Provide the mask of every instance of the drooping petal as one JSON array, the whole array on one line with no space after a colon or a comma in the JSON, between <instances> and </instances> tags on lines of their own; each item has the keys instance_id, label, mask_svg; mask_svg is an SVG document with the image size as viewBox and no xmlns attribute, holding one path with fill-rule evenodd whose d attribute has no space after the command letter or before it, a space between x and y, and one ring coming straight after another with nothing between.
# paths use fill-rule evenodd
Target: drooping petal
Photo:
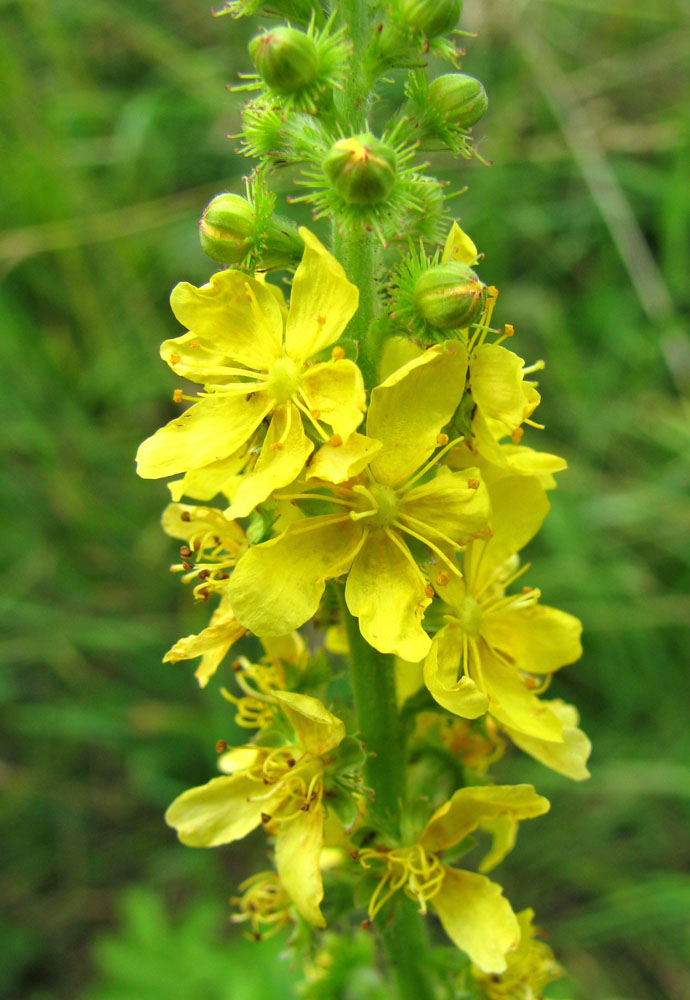
<instances>
[{"instance_id":1,"label":"drooping petal","mask_svg":"<svg viewBox=\"0 0 690 1000\"><path fill-rule=\"evenodd\" d=\"M363 419L366 400L362 375L356 364L346 358L313 365L301 375L301 388L308 401L309 410L318 411L319 419L332 427L333 431L346 441Z\"/></svg>"},{"instance_id":2,"label":"drooping petal","mask_svg":"<svg viewBox=\"0 0 690 1000\"><path fill-rule=\"evenodd\" d=\"M478 252L476 246L470 238L461 228L456 222L454 222L447 238L442 256L442 262L444 263L449 260L454 261L458 261L466 265L471 267L477 262L478 256Z\"/></svg>"},{"instance_id":3,"label":"drooping petal","mask_svg":"<svg viewBox=\"0 0 690 1000\"><path fill-rule=\"evenodd\" d=\"M186 282L180 283L173 289L170 301L173 312L180 323L200 339L207 342L230 359L255 370L266 371L281 355L283 324L280 308L275 298L266 285L237 270L230 269L214 274L209 283L198 288Z\"/></svg>"},{"instance_id":4,"label":"drooping petal","mask_svg":"<svg viewBox=\"0 0 690 1000\"><path fill-rule=\"evenodd\" d=\"M259 391L247 396L242 393L204 396L180 416L171 421L142 443L137 452L137 472L143 478L158 478L171 476L217 462L233 454L246 442L275 403L266 392Z\"/></svg>"},{"instance_id":5,"label":"drooping petal","mask_svg":"<svg viewBox=\"0 0 690 1000\"><path fill-rule=\"evenodd\" d=\"M442 429L451 419L463 395L467 365L466 350L460 341L450 341L431 348L396 371L372 391L367 417L366 434L382 442L384 447L371 463L372 473L379 482L392 486L400 484L425 463L438 446L437 438Z\"/></svg>"},{"instance_id":6,"label":"drooping petal","mask_svg":"<svg viewBox=\"0 0 690 1000\"><path fill-rule=\"evenodd\" d=\"M518 747L538 761L558 773L577 781L586 780L590 775L586 765L591 751L591 744L587 736L578 726L578 715L574 707L556 699L547 702L551 710L563 723L563 742L547 741L530 736L508 727L504 727L507 734Z\"/></svg>"},{"instance_id":7,"label":"drooping petal","mask_svg":"<svg viewBox=\"0 0 690 1000\"><path fill-rule=\"evenodd\" d=\"M492 870L508 855L515 845L519 825L517 820L514 816L505 813L497 816L485 818L480 821L481 829L492 834L492 845L480 863L479 868L480 873L486 873Z\"/></svg>"},{"instance_id":8,"label":"drooping petal","mask_svg":"<svg viewBox=\"0 0 690 1000\"><path fill-rule=\"evenodd\" d=\"M465 545L488 526L490 509L488 492L477 468L454 472L444 466L440 468L434 478L420 486L415 487L405 494L400 504L400 518L411 517L425 526L416 529L437 544L449 539L459 547Z\"/></svg>"},{"instance_id":9,"label":"drooping petal","mask_svg":"<svg viewBox=\"0 0 690 1000\"><path fill-rule=\"evenodd\" d=\"M425 592L425 581L420 571L384 530L374 529L368 535L353 563L347 580L345 594L350 613L359 618L360 633L374 648L384 653L394 653L411 662L418 662L427 654L431 641L421 625L425 608L431 603Z\"/></svg>"},{"instance_id":10,"label":"drooping petal","mask_svg":"<svg viewBox=\"0 0 690 1000\"><path fill-rule=\"evenodd\" d=\"M337 445L326 443L318 450L309 464L306 480L320 480L336 484L344 482L358 475L367 465L373 456L381 450L382 443L354 431L344 443Z\"/></svg>"},{"instance_id":11,"label":"drooping petal","mask_svg":"<svg viewBox=\"0 0 690 1000\"><path fill-rule=\"evenodd\" d=\"M501 449L511 469L518 474L537 477L544 486L546 481L550 484L554 474L567 468L567 463L565 459L553 454L537 451L527 446L510 444L503 444Z\"/></svg>"},{"instance_id":12,"label":"drooping petal","mask_svg":"<svg viewBox=\"0 0 690 1000\"><path fill-rule=\"evenodd\" d=\"M275 691L274 695L293 725L300 744L309 752L317 756L322 756L340 744L346 733L344 722L328 711L319 699L298 693L285 691Z\"/></svg>"},{"instance_id":13,"label":"drooping petal","mask_svg":"<svg viewBox=\"0 0 690 1000\"><path fill-rule=\"evenodd\" d=\"M301 916L313 926L324 927L326 923L319 908L324 894L319 862L323 843L323 810L320 805L307 811L300 811L295 818L279 824L276 837L275 856L276 865L282 884Z\"/></svg>"},{"instance_id":14,"label":"drooping petal","mask_svg":"<svg viewBox=\"0 0 690 1000\"><path fill-rule=\"evenodd\" d=\"M463 642L461 630L452 624L441 629L434 639L424 663L424 681L433 698L443 707L454 714L464 718L475 719L487 712L489 702L486 694L479 689L470 677L463 675L458 677L462 655Z\"/></svg>"},{"instance_id":15,"label":"drooping petal","mask_svg":"<svg viewBox=\"0 0 690 1000\"><path fill-rule=\"evenodd\" d=\"M240 773L231 775L214 778L206 784L187 790L172 803L165 815L166 824L176 829L181 842L189 846L210 847L228 843L241 839L261 823L261 814L272 810L276 803L275 798L251 798L263 794L263 786Z\"/></svg>"},{"instance_id":16,"label":"drooping petal","mask_svg":"<svg viewBox=\"0 0 690 1000\"><path fill-rule=\"evenodd\" d=\"M527 414L528 406L523 378L524 361L514 353L498 345L485 343L475 349L470 359L470 374L472 394L474 400L485 416L499 421L511 431L517 428L522 422Z\"/></svg>"},{"instance_id":17,"label":"drooping petal","mask_svg":"<svg viewBox=\"0 0 690 1000\"><path fill-rule=\"evenodd\" d=\"M492 647L506 653L523 672L538 674L548 674L579 659L582 654L580 638L582 630L581 622L575 617L558 609L536 603L528 608L508 609L486 616L481 632Z\"/></svg>"},{"instance_id":18,"label":"drooping petal","mask_svg":"<svg viewBox=\"0 0 690 1000\"><path fill-rule=\"evenodd\" d=\"M215 673L231 647L244 633L245 629L237 623L231 611L226 613L219 607L214 613L209 626L200 633L181 638L165 655L163 662L175 662L200 656L203 658L195 673L199 685L204 688Z\"/></svg>"},{"instance_id":19,"label":"drooping petal","mask_svg":"<svg viewBox=\"0 0 690 1000\"><path fill-rule=\"evenodd\" d=\"M342 267L311 232L302 226L298 231L306 244L302 260L295 273L292 285L289 310L285 333L285 350L292 360L299 365L338 340L359 305L359 289L349 281Z\"/></svg>"},{"instance_id":20,"label":"drooping petal","mask_svg":"<svg viewBox=\"0 0 690 1000\"><path fill-rule=\"evenodd\" d=\"M501 886L482 875L445 867L445 875L441 888L432 901L446 932L456 946L466 953L478 968L485 972L499 974L506 969L505 955L518 946L520 932L517 918L508 901L504 898Z\"/></svg>"},{"instance_id":21,"label":"drooping petal","mask_svg":"<svg viewBox=\"0 0 690 1000\"><path fill-rule=\"evenodd\" d=\"M459 789L450 799L437 809L427 824L419 841L429 853L446 849L458 843L475 829L481 820L502 815L511 815L516 821L541 815L549 810L550 804L547 799L537 794L533 786L528 784L512 785L471 786Z\"/></svg>"},{"instance_id":22,"label":"drooping petal","mask_svg":"<svg viewBox=\"0 0 690 1000\"><path fill-rule=\"evenodd\" d=\"M241 448L238 452L228 458L207 465L200 469L189 470L182 479L168 483L168 487L174 501L178 501L184 496L194 499L205 501L211 501L220 491L226 496L232 495L241 481L239 473L247 462L248 458L245 448Z\"/></svg>"},{"instance_id":23,"label":"drooping petal","mask_svg":"<svg viewBox=\"0 0 690 1000\"><path fill-rule=\"evenodd\" d=\"M501 723L526 734L552 741L561 741L563 725L551 709L528 689L515 667L509 666L492 654L484 644L480 642L481 656L479 670L474 658L470 657L470 673L489 697L489 712Z\"/></svg>"},{"instance_id":24,"label":"drooping petal","mask_svg":"<svg viewBox=\"0 0 690 1000\"><path fill-rule=\"evenodd\" d=\"M238 620L258 636L278 636L297 628L316 613L325 588L325 581L347 570L361 541L362 530L347 517L337 520L328 515L321 517L304 518L289 527L284 534L252 548L240 559L229 581L229 594Z\"/></svg>"},{"instance_id":25,"label":"drooping petal","mask_svg":"<svg viewBox=\"0 0 690 1000\"><path fill-rule=\"evenodd\" d=\"M246 516L276 490L294 481L300 473L313 450L313 443L305 434L300 412L292 402L275 408L260 454L252 471L243 478L234 494L232 502L227 512L227 517L232 519Z\"/></svg>"}]
</instances>

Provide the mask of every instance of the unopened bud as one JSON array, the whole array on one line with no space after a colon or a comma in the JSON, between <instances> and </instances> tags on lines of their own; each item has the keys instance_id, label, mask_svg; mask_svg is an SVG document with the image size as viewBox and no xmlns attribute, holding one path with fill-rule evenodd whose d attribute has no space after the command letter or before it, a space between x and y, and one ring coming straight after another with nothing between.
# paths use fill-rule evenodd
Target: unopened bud
<instances>
[{"instance_id":1,"label":"unopened bud","mask_svg":"<svg viewBox=\"0 0 690 1000\"><path fill-rule=\"evenodd\" d=\"M324 160L324 172L335 189L348 204L373 205L385 200L394 186L396 171L396 156L395 151L370 134L366 133L340 140L334 144Z\"/></svg>"},{"instance_id":2,"label":"unopened bud","mask_svg":"<svg viewBox=\"0 0 690 1000\"><path fill-rule=\"evenodd\" d=\"M468 128L478 122L488 108L488 98L482 82L469 75L458 73L439 75L429 86L429 101L447 120L450 124L463 128Z\"/></svg>"},{"instance_id":3,"label":"unopened bud","mask_svg":"<svg viewBox=\"0 0 690 1000\"><path fill-rule=\"evenodd\" d=\"M249 52L259 74L266 84L275 90L289 94L294 93L312 84L317 77L319 56L317 47L313 39L303 32L290 27L280 26L254 37L249 43Z\"/></svg>"},{"instance_id":4,"label":"unopened bud","mask_svg":"<svg viewBox=\"0 0 690 1000\"><path fill-rule=\"evenodd\" d=\"M471 268L457 261L448 261L425 270L416 281L414 293L415 303L421 315L431 326L444 330L464 328L479 320L486 300L486 287Z\"/></svg>"},{"instance_id":5,"label":"unopened bud","mask_svg":"<svg viewBox=\"0 0 690 1000\"><path fill-rule=\"evenodd\" d=\"M462 0L401 0L401 11L404 19L409 26L420 31L428 38L433 38L450 31L456 27L462 10Z\"/></svg>"},{"instance_id":6,"label":"unopened bud","mask_svg":"<svg viewBox=\"0 0 690 1000\"><path fill-rule=\"evenodd\" d=\"M203 251L213 259L228 264L238 264L243 260L251 248L256 224L256 216L249 202L240 196L228 192L214 197L203 213L200 223L200 238Z\"/></svg>"},{"instance_id":7,"label":"unopened bud","mask_svg":"<svg viewBox=\"0 0 690 1000\"><path fill-rule=\"evenodd\" d=\"M200 222L200 240L203 251L214 260L230 265L237 265L243 262L250 253L255 254L261 267L266 270L287 267L299 259L303 251L303 242L294 225L288 220L276 215L271 216L265 225L257 225L256 213L248 200L232 193L224 193L213 198L204 212Z\"/></svg>"}]
</instances>

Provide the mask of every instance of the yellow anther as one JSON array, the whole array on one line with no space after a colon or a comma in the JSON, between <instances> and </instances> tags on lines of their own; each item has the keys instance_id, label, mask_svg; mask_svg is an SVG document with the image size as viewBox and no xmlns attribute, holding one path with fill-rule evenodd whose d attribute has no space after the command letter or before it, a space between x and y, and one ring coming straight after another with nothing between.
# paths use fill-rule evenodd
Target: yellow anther
<instances>
[{"instance_id":1,"label":"yellow anther","mask_svg":"<svg viewBox=\"0 0 690 1000\"><path fill-rule=\"evenodd\" d=\"M342 446L343 442L342 436L338 434L335 434L328 440L327 444L333 447L338 447Z\"/></svg>"},{"instance_id":2,"label":"yellow anther","mask_svg":"<svg viewBox=\"0 0 690 1000\"><path fill-rule=\"evenodd\" d=\"M170 363L174 365L179 363L182 360L180 355L178 354L171 354L170 359Z\"/></svg>"},{"instance_id":3,"label":"yellow anther","mask_svg":"<svg viewBox=\"0 0 690 1000\"><path fill-rule=\"evenodd\" d=\"M517 427L511 434L511 439L514 444L519 444L524 434L524 429L521 427Z\"/></svg>"},{"instance_id":4,"label":"yellow anther","mask_svg":"<svg viewBox=\"0 0 690 1000\"><path fill-rule=\"evenodd\" d=\"M434 588L430 585L426 585L425 588L425 595L429 598L433 598L435 593Z\"/></svg>"},{"instance_id":5,"label":"yellow anther","mask_svg":"<svg viewBox=\"0 0 690 1000\"><path fill-rule=\"evenodd\" d=\"M179 388L174 390L173 395L173 402L178 404L182 402L184 397L183 396L183 390Z\"/></svg>"},{"instance_id":6,"label":"yellow anther","mask_svg":"<svg viewBox=\"0 0 690 1000\"><path fill-rule=\"evenodd\" d=\"M438 433L436 440L437 444L441 446L445 446L449 441L449 436L444 433Z\"/></svg>"},{"instance_id":7,"label":"yellow anther","mask_svg":"<svg viewBox=\"0 0 690 1000\"><path fill-rule=\"evenodd\" d=\"M473 478L468 478L467 483L467 488L475 490L480 487L480 480Z\"/></svg>"},{"instance_id":8,"label":"yellow anther","mask_svg":"<svg viewBox=\"0 0 690 1000\"><path fill-rule=\"evenodd\" d=\"M334 361L343 359L345 356L345 349L341 346L335 346L331 352L331 357Z\"/></svg>"},{"instance_id":9,"label":"yellow anther","mask_svg":"<svg viewBox=\"0 0 690 1000\"><path fill-rule=\"evenodd\" d=\"M438 587L444 587L449 583L451 578L449 573L444 570L440 572L436 578L435 582Z\"/></svg>"},{"instance_id":10,"label":"yellow anther","mask_svg":"<svg viewBox=\"0 0 690 1000\"><path fill-rule=\"evenodd\" d=\"M504 327L504 337L512 337L514 334L514 328L512 324L506 323Z\"/></svg>"}]
</instances>

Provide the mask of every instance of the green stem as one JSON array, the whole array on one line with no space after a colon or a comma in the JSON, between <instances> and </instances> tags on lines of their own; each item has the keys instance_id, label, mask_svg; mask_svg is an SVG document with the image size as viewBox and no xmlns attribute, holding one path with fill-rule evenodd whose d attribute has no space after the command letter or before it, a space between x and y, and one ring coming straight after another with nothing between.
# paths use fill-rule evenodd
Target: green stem
<instances>
[{"instance_id":1,"label":"green stem","mask_svg":"<svg viewBox=\"0 0 690 1000\"><path fill-rule=\"evenodd\" d=\"M370 808L374 818L395 836L399 835L399 816L405 793L405 749L403 744L404 734L396 702L394 660L392 656L380 653L368 644L361 635L358 622L350 613L345 602L343 590L339 588L341 608L348 640L350 660L350 675L359 728L367 751L370 755L366 768L365 780L376 796Z\"/></svg>"},{"instance_id":2,"label":"green stem","mask_svg":"<svg viewBox=\"0 0 690 1000\"><path fill-rule=\"evenodd\" d=\"M405 799L406 759L403 730L396 702L394 657L377 652L361 636L358 622L348 611L342 587L337 587L349 645L351 682L359 729L369 754L364 777L375 796L369 810L373 821L394 838L400 835L400 818ZM379 265L380 250L374 233L353 227L340 231L334 219L332 237L332 251L360 292L359 307L348 328L348 334L359 343L358 361L368 390L378 382L376 367L379 345L374 322L377 312L376 275ZM400 1000L433 1000L435 993L430 976L426 930L414 908L401 893L382 934L383 943L397 980ZM352 43L351 66L343 90L335 94L335 105L339 124L346 134L355 134L366 129L372 84L366 65L366 49L370 35L370 0L338 0L338 21L346 27Z\"/></svg>"},{"instance_id":3,"label":"green stem","mask_svg":"<svg viewBox=\"0 0 690 1000\"><path fill-rule=\"evenodd\" d=\"M397 707L395 684L394 657L377 652L361 636L358 621L350 614L345 601L343 588L339 587L338 592L348 640L350 663L350 675L359 728L369 756L365 771L365 781L375 794L370 807L371 818L394 837L399 834L400 814L404 807L406 759L404 730ZM436 994L433 986L426 929L415 908L401 892L394 902L390 917L382 928L382 940L397 982L400 1000L433 1000Z\"/></svg>"},{"instance_id":4,"label":"green stem","mask_svg":"<svg viewBox=\"0 0 690 1000\"><path fill-rule=\"evenodd\" d=\"M358 363L362 371L366 386L371 389L377 382L377 349L370 332L377 313L377 299L374 278L379 263L380 251L375 234L363 228L340 231L334 219L332 230L332 251L343 266L349 279L359 288L360 296L359 307L348 327L348 335L359 344ZM353 135L365 131L372 90L370 77L365 65L365 52L370 32L369 0L340 0L338 7L338 22L347 29L352 45L351 66L342 90L336 91L334 100L339 124L347 134Z\"/></svg>"}]
</instances>

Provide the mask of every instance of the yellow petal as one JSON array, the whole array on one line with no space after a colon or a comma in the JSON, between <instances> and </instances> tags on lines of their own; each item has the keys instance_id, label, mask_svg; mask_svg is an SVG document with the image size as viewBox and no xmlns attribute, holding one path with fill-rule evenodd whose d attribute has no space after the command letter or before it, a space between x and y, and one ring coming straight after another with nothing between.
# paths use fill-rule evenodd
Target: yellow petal
<instances>
[{"instance_id":1,"label":"yellow petal","mask_svg":"<svg viewBox=\"0 0 690 1000\"><path fill-rule=\"evenodd\" d=\"M492 537L487 541L475 541L465 554L464 567L469 592L475 593L483 589L498 568L512 555L520 551L537 533L550 509L550 505L543 487L536 477L508 475L494 481L489 487L489 495L491 506L491 523Z\"/></svg>"},{"instance_id":2,"label":"yellow petal","mask_svg":"<svg viewBox=\"0 0 690 1000\"><path fill-rule=\"evenodd\" d=\"M376 529L369 533L354 561L347 580L345 595L349 611L358 618L361 634L374 648L384 653L394 653L411 662L418 662L427 654L431 641L421 626L424 610L431 602L425 593L425 581L420 571L385 531Z\"/></svg>"},{"instance_id":3,"label":"yellow petal","mask_svg":"<svg viewBox=\"0 0 690 1000\"><path fill-rule=\"evenodd\" d=\"M324 894L319 863L323 841L323 809L319 806L304 812L300 811L295 818L279 824L276 838L275 855L276 866L283 886L300 914L311 925L325 927L325 921L319 908Z\"/></svg>"},{"instance_id":4,"label":"yellow petal","mask_svg":"<svg viewBox=\"0 0 690 1000\"><path fill-rule=\"evenodd\" d=\"M362 375L356 364L348 359L342 359L313 365L302 374L300 387L307 400L309 409L319 413L318 419L329 425L345 442L363 419L366 400Z\"/></svg>"},{"instance_id":5,"label":"yellow petal","mask_svg":"<svg viewBox=\"0 0 690 1000\"><path fill-rule=\"evenodd\" d=\"M195 674L201 687L205 687L209 679L214 674L230 648L244 633L245 629L238 624L228 601L223 601L215 611L208 626L198 634L193 634L180 639L165 655L163 662L177 662L181 660L202 656L202 661Z\"/></svg>"},{"instance_id":6,"label":"yellow petal","mask_svg":"<svg viewBox=\"0 0 690 1000\"><path fill-rule=\"evenodd\" d=\"M264 752L253 746L243 746L230 749L219 756L217 763L220 771L224 774L230 775L247 770L259 761Z\"/></svg>"},{"instance_id":7,"label":"yellow petal","mask_svg":"<svg viewBox=\"0 0 690 1000\"><path fill-rule=\"evenodd\" d=\"M512 352L494 344L483 344L475 349L470 360L470 374L473 399L485 416L499 421L511 431L517 428L525 418L529 406L526 399L526 388L523 382L524 361Z\"/></svg>"},{"instance_id":8,"label":"yellow petal","mask_svg":"<svg viewBox=\"0 0 690 1000\"><path fill-rule=\"evenodd\" d=\"M245 517L276 490L294 481L302 470L313 449L313 444L305 434L300 413L294 403L288 403L275 408L259 457L253 470L244 477L235 492L226 516L231 519Z\"/></svg>"},{"instance_id":9,"label":"yellow petal","mask_svg":"<svg viewBox=\"0 0 690 1000\"><path fill-rule=\"evenodd\" d=\"M173 500L179 501L182 496L203 501L211 501L220 491L227 496L233 493L241 480L239 474L248 459L244 446L236 453L225 459L211 463L200 469L191 470L181 479L167 484Z\"/></svg>"},{"instance_id":10,"label":"yellow petal","mask_svg":"<svg viewBox=\"0 0 690 1000\"><path fill-rule=\"evenodd\" d=\"M485 972L499 974L506 969L505 955L518 946L520 932L517 919L509 903L503 896L501 887L484 876L444 867L445 875L440 891L431 901L439 916L444 929L456 946L466 953L478 968Z\"/></svg>"},{"instance_id":11,"label":"yellow petal","mask_svg":"<svg viewBox=\"0 0 690 1000\"><path fill-rule=\"evenodd\" d=\"M372 472L379 482L392 486L401 483L424 464L438 446L437 438L442 429L451 419L463 395L467 365L465 347L458 341L450 341L431 348L399 369L372 391L367 418L366 435L382 441L384 448L371 463Z\"/></svg>"},{"instance_id":12,"label":"yellow petal","mask_svg":"<svg viewBox=\"0 0 690 1000\"><path fill-rule=\"evenodd\" d=\"M180 283L173 289L170 300L172 309L178 321L200 340L207 342L229 358L252 369L266 371L281 355L283 324L280 308L274 296L266 285L237 270L229 269L213 275L209 283L199 288L186 282Z\"/></svg>"},{"instance_id":13,"label":"yellow petal","mask_svg":"<svg viewBox=\"0 0 690 1000\"><path fill-rule=\"evenodd\" d=\"M298 693L285 691L275 691L274 696L280 704L295 730L300 744L309 752L317 756L322 756L340 744L345 735L345 726L343 721L330 713L319 699Z\"/></svg>"},{"instance_id":14,"label":"yellow petal","mask_svg":"<svg viewBox=\"0 0 690 1000\"><path fill-rule=\"evenodd\" d=\"M474 719L486 713L488 706L488 699L484 692L480 691L472 679L464 675L458 677L462 654L462 633L456 626L448 625L437 633L424 664L424 681L433 698L442 706L454 714L464 718Z\"/></svg>"},{"instance_id":15,"label":"yellow petal","mask_svg":"<svg viewBox=\"0 0 690 1000\"><path fill-rule=\"evenodd\" d=\"M228 368L233 366L232 360L211 340L203 340L195 333L189 332L179 337L168 339L161 344L160 356L178 376L200 384L217 383L225 383L232 377L228 372Z\"/></svg>"},{"instance_id":16,"label":"yellow petal","mask_svg":"<svg viewBox=\"0 0 690 1000\"><path fill-rule=\"evenodd\" d=\"M355 432L344 443L336 445L327 443L318 450L309 464L306 477L307 481L316 479L333 483L342 483L358 475L367 465L373 456L381 450L382 443Z\"/></svg>"},{"instance_id":17,"label":"yellow petal","mask_svg":"<svg viewBox=\"0 0 690 1000\"><path fill-rule=\"evenodd\" d=\"M406 337L398 336L392 336L385 339L378 362L378 375L381 382L411 360L423 354L423 349Z\"/></svg>"},{"instance_id":18,"label":"yellow petal","mask_svg":"<svg viewBox=\"0 0 690 1000\"><path fill-rule=\"evenodd\" d=\"M507 855L515 845L519 825L515 817L509 814L500 814L502 815L481 819L480 828L492 834L493 839L491 847L479 865L479 872L486 873L494 869Z\"/></svg>"},{"instance_id":19,"label":"yellow petal","mask_svg":"<svg viewBox=\"0 0 690 1000\"><path fill-rule=\"evenodd\" d=\"M359 289L349 281L342 267L311 232L302 226L298 231L306 244L302 260L295 273L292 285L289 311L285 334L285 351L298 365L337 341L357 309L359 300Z\"/></svg>"},{"instance_id":20,"label":"yellow petal","mask_svg":"<svg viewBox=\"0 0 690 1000\"><path fill-rule=\"evenodd\" d=\"M544 486L544 479L550 482L554 474L567 468L567 461L560 456L538 451L523 445L505 444L500 446L511 470L521 475L536 476Z\"/></svg>"},{"instance_id":21,"label":"yellow petal","mask_svg":"<svg viewBox=\"0 0 690 1000\"><path fill-rule=\"evenodd\" d=\"M580 639L582 628L581 622L574 616L555 608L535 604L526 608L514 610L509 609L486 615L482 625L482 635L491 646L509 656L521 671L537 674L547 674L576 661L583 654Z\"/></svg>"},{"instance_id":22,"label":"yellow petal","mask_svg":"<svg viewBox=\"0 0 690 1000\"><path fill-rule=\"evenodd\" d=\"M275 804L275 798L251 798L264 795L262 785L240 773L214 778L206 784L187 790L172 803L165 815L167 824L176 829L181 842L189 846L210 847L228 843L242 838L260 824L262 812L270 812Z\"/></svg>"},{"instance_id":23,"label":"yellow petal","mask_svg":"<svg viewBox=\"0 0 690 1000\"><path fill-rule=\"evenodd\" d=\"M339 575L349 567L361 540L362 530L347 517L336 521L329 515L322 517L304 518L289 527L284 534L252 548L238 561L229 583L229 593L238 621L259 636L278 636L297 628L315 614L324 591L326 580Z\"/></svg>"},{"instance_id":24,"label":"yellow petal","mask_svg":"<svg viewBox=\"0 0 690 1000\"><path fill-rule=\"evenodd\" d=\"M544 814L550 807L548 800L536 793L534 787L528 784L514 785L471 786L460 789L433 814L419 840L427 851L434 852L451 847L475 830L481 820L502 815L510 815L516 820L531 818Z\"/></svg>"},{"instance_id":25,"label":"yellow petal","mask_svg":"<svg viewBox=\"0 0 690 1000\"><path fill-rule=\"evenodd\" d=\"M141 444L137 453L137 472L143 478L161 478L200 468L228 457L238 450L248 439L274 405L267 393L261 391L248 396L243 394L213 395L202 398L179 417L170 422Z\"/></svg>"},{"instance_id":26,"label":"yellow petal","mask_svg":"<svg viewBox=\"0 0 690 1000\"><path fill-rule=\"evenodd\" d=\"M502 724L539 738L554 741L562 741L562 724L546 703L541 702L539 698L529 691L515 667L507 665L490 653L484 644L480 643L481 655L480 672L472 656L470 660L470 673L489 697L489 712Z\"/></svg>"},{"instance_id":27,"label":"yellow petal","mask_svg":"<svg viewBox=\"0 0 690 1000\"><path fill-rule=\"evenodd\" d=\"M454 222L447 238L442 256L442 262L450 261L458 261L471 267L476 263L479 255L476 246L470 238L460 227L456 222Z\"/></svg>"},{"instance_id":28,"label":"yellow petal","mask_svg":"<svg viewBox=\"0 0 690 1000\"><path fill-rule=\"evenodd\" d=\"M279 661L296 666L302 665L306 647L304 640L298 632L293 631L281 636L263 638L261 641L269 661Z\"/></svg>"},{"instance_id":29,"label":"yellow petal","mask_svg":"<svg viewBox=\"0 0 690 1000\"><path fill-rule=\"evenodd\" d=\"M591 751L591 744L585 733L577 727L577 713L574 707L557 699L546 702L551 710L563 723L563 742L553 742L530 736L508 727L504 727L507 734L518 747L538 761L558 773L577 781L586 780L590 775L586 765Z\"/></svg>"},{"instance_id":30,"label":"yellow petal","mask_svg":"<svg viewBox=\"0 0 690 1000\"><path fill-rule=\"evenodd\" d=\"M487 527L489 520L489 494L477 468L454 472L444 466L439 469L435 477L405 494L400 504L400 519L411 517L425 526L411 524L412 528L437 544L444 544L449 538L458 547L465 545Z\"/></svg>"}]
</instances>

